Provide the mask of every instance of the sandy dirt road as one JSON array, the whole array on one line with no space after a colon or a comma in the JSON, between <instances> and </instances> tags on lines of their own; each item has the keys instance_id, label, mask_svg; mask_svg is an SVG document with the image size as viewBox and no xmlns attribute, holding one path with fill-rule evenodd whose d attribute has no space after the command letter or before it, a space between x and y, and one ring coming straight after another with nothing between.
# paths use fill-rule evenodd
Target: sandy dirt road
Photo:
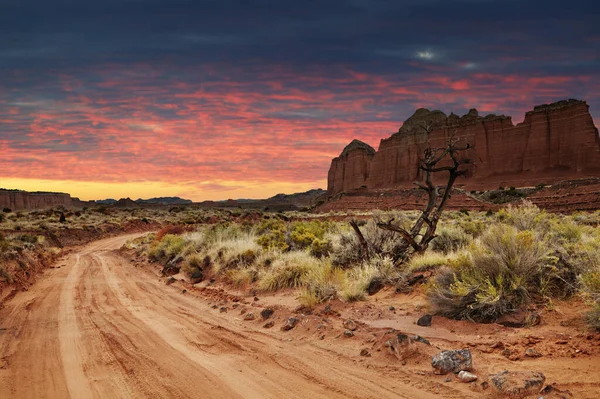
<instances>
[{"instance_id":1,"label":"sandy dirt road","mask_svg":"<svg viewBox=\"0 0 600 399\"><path fill-rule=\"evenodd\" d=\"M395 369L384 371L357 365L356 361L310 342L290 342L279 329L265 330L245 325L242 320L212 312L203 299L182 294L146 271L135 268L113 251L133 236L123 236L95 242L61 260L62 267L50 270L26 292L19 293L0 312L0 398L282 398L440 398L429 385ZM465 393L446 389L442 397L465 397Z\"/></svg>"}]
</instances>

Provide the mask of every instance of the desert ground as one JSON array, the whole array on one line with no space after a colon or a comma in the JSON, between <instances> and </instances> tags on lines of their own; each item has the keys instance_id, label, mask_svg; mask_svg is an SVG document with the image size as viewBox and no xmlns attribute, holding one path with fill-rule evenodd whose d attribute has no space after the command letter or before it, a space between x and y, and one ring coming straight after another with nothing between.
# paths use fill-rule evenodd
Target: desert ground
<instances>
[{"instance_id":1,"label":"desert ground","mask_svg":"<svg viewBox=\"0 0 600 399\"><path fill-rule=\"evenodd\" d=\"M40 229L31 221L40 217L39 212L8 219L5 233L5 276L11 276L12 285L3 284L0 314L0 398L116 398L139 397L166 398L313 398L472 398L491 397L597 398L599 393L600 334L585 321L590 309L589 297L577 294L534 301L527 306L539 316L538 322L525 326L451 319L431 312L428 283L397 284L406 275L432 280L440 272L436 262L452 263L456 253L433 253L405 266L412 273L395 275L395 286L387 269L387 283L368 295L357 281L372 281L385 270L381 259L369 266L363 265L341 271L329 264L336 251L334 244L327 256L317 258L302 249L273 250L271 245L298 245L324 225L337 235L348 234L345 215L313 215L309 220L293 221L299 214L262 215L256 212L242 213L184 210L176 212L113 210L101 215L94 212L68 216L70 227L54 222L55 214L50 213ZM509 216L450 212L441 230L463 237L456 231L459 227L469 241L502 218ZM584 241L597 234L597 213L554 216L535 208L537 224L542 219L556 228L580 226L579 235L568 229L568 235ZM504 371L544 373L544 382L531 391L508 395L495 388L491 377ZM442 351L468 349L472 355L471 373L478 379L466 382L454 372L440 372L432 366L432 358ZM282 259L313 262L307 276L292 280L273 274ZM37 250L44 254L45 264L24 274L19 265ZM333 291L326 295L310 284L316 270L328 270L322 285L330 284ZM363 218L362 230L366 232L373 214L356 214L352 218ZM59 251L45 235L67 243ZM320 252L321 242L313 237L310 250ZM416 322L423 316L432 313L429 325ZM290 230L279 243L281 225ZM78 225L77 217L96 227ZM113 228L117 221L128 229ZM200 265L212 256L211 264ZM471 244L464 251L476 251ZM145 223L135 222L144 215Z\"/></svg>"}]
</instances>

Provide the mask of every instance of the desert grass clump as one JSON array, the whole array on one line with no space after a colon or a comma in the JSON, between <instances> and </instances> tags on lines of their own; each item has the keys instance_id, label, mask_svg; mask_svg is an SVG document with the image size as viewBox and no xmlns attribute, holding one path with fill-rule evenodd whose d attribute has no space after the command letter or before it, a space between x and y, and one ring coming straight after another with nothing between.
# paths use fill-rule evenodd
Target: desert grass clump
<instances>
[{"instance_id":1,"label":"desert grass clump","mask_svg":"<svg viewBox=\"0 0 600 399\"><path fill-rule=\"evenodd\" d=\"M374 266L368 263L353 268L347 272L345 284L339 293L341 299L347 302L351 302L363 300L366 296L366 292L370 284L379 277L379 270Z\"/></svg>"},{"instance_id":2,"label":"desert grass clump","mask_svg":"<svg viewBox=\"0 0 600 399\"><path fill-rule=\"evenodd\" d=\"M519 231L516 227L500 224L491 226L471 247L467 252L453 261L449 267L441 269L431 285L428 294L433 310L438 314L457 319L467 319L483 322L493 321L502 315L519 309L531 302L534 297L553 295L555 279L557 275L557 259L543 240L539 240L532 231L527 230Z\"/></svg>"},{"instance_id":3,"label":"desert grass clump","mask_svg":"<svg viewBox=\"0 0 600 399\"><path fill-rule=\"evenodd\" d=\"M298 299L302 305L308 308L312 308L317 304L336 298L340 289L346 283L346 276L344 270L338 267L332 265L331 260L320 260L318 267L311 269L306 277L305 287L301 291Z\"/></svg>"},{"instance_id":4,"label":"desert grass clump","mask_svg":"<svg viewBox=\"0 0 600 399\"><path fill-rule=\"evenodd\" d=\"M266 291L274 291L287 288L297 288L306 284L311 271L321 266L319 260L310 255L307 251L295 251L283 253L274 260L270 268L265 270L259 281L259 288Z\"/></svg>"},{"instance_id":5,"label":"desert grass clump","mask_svg":"<svg viewBox=\"0 0 600 399\"><path fill-rule=\"evenodd\" d=\"M588 324L593 328L600 331L600 267L594 271L586 273L581 276L582 290L584 297L591 306L591 310L587 312L586 317Z\"/></svg>"},{"instance_id":6,"label":"desert grass clump","mask_svg":"<svg viewBox=\"0 0 600 399\"><path fill-rule=\"evenodd\" d=\"M148 256L151 261L167 262L173 260L184 248L186 244L184 238L178 235L167 234L160 240L155 240L151 245L148 252Z\"/></svg>"},{"instance_id":7,"label":"desert grass clump","mask_svg":"<svg viewBox=\"0 0 600 399\"><path fill-rule=\"evenodd\" d=\"M500 221L513 226L522 231L528 230L531 231L536 231L544 233L548 231L549 227L549 214L544 210L542 210L530 201L525 200L519 206L508 205L508 207L503 209L498 212L497 216Z\"/></svg>"},{"instance_id":8,"label":"desert grass clump","mask_svg":"<svg viewBox=\"0 0 600 399\"><path fill-rule=\"evenodd\" d=\"M343 300L349 302L363 300L370 288L376 286L380 287L384 285L393 286L397 288L403 288L406 282L406 274L396 267L391 257L377 255L369 259L364 260L361 264L346 271L346 277L343 285L339 292L339 297Z\"/></svg>"},{"instance_id":9,"label":"desert grass clump","mask_svg":"<svg viewBox=\"0 0 600 399\"><path fill-rule=\"evenodd\" d=\"M425 253L413 256L407 263L405 268L406 272L412 273L417 272L422 272L437 269L449 263L451 259L455 257L454 253L450 254L437 252L433 251L427 251Z\"/></svg>"}]
</instances>

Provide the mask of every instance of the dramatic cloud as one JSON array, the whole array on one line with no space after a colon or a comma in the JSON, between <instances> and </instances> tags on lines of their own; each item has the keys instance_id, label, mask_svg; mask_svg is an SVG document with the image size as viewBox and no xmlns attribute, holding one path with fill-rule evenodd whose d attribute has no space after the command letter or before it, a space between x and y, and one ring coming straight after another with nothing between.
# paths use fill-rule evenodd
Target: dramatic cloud
<instances>
[{"instance_id":1,"label":"dramatic cloud","mask_svg":"<svg viewBox=\"0 0 600 399\"><path fill-rule=\"evenodd\" d=\"M370 1L362 0L293 2L260 0L193 1L189 0L106 0L101 2L21 0L4 0L0 6L0 186L51 183L86 198L116 196L130 189L132 197L168 191L194 198L266 197L280 191L297 191L324 185L329 162L351 139L358 138L374 145L395 131L417 107L439 108L446 112L464 113L470 108L511 115L516 123L535 105L567 98L586 99L597 121L600 116L600 24L600 5L592 1L573 2L508 0L466 1Z\"/></svg>"}]
</instances>

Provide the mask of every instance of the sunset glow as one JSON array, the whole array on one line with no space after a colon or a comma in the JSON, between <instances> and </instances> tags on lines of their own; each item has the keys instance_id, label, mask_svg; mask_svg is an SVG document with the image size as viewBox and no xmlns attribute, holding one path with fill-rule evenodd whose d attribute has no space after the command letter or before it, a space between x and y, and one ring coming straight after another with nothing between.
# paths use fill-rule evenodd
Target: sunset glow
<instances>
[{"instance_id":1,"label":"sunset glow","mask_svg":"<svg viewBox=\"0 0 600 399\"><path fill-rule=\"evenodd\" d=\"M559 2L547 0L539 11L532 2L405 1L397 2L338 1L335 6L318 3L278 2L273 8L254 1L197 2L152 0L147 2L110 1L94 3L65 1L56 6L36 0L0 5L0 148L0 187L68 192L83 199L167 196L176 195L192 199L263 198L282 192L292 193L325 186L329 162L355 137L377 147L380 139L390 136L418 106L463 114L469 109L511 115L515 124L535 105L568 98L586 99L596 120L600 117L600 51L589 52L599 44L600 25L588 22L599 14L597 2L579 2L565 12ZM541 29L555 15L562 16L551 32ZM501 4L512 3L508 13L491 12ZM469 19L469 24L453 19L453 15Z\"/></svg>"}]
</instances>

